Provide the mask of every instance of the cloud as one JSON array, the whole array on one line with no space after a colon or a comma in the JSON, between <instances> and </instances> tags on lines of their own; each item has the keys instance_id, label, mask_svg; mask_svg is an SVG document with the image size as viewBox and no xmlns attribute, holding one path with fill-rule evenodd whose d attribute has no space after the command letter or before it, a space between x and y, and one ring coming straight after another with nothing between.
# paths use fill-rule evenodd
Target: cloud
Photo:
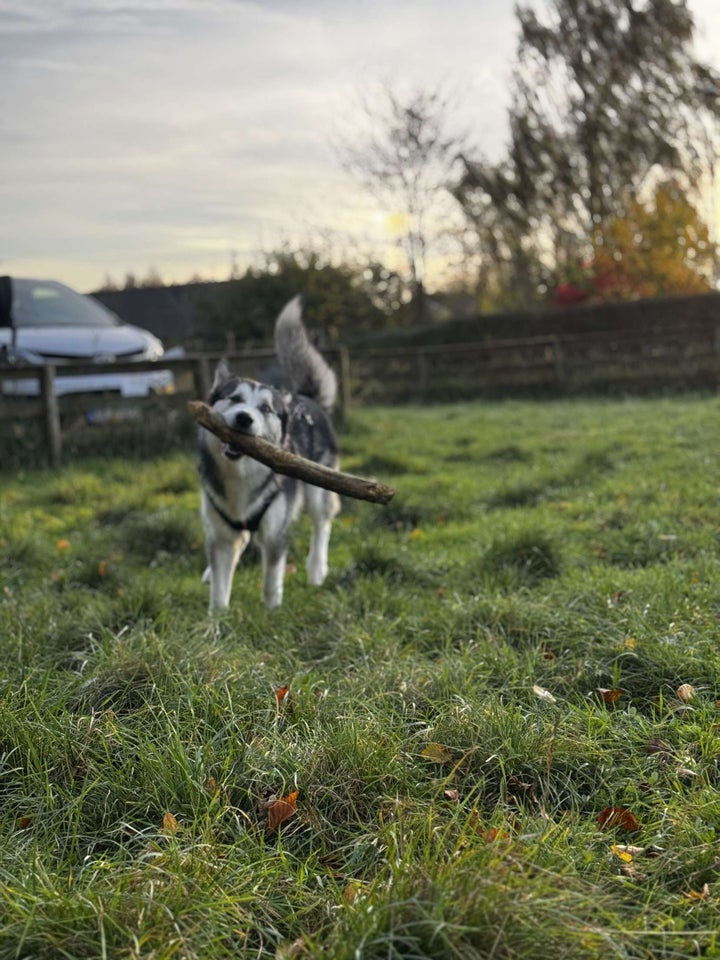
<instances>
[{"instance_id":1,"label":"cloud","mask_svg":"<svg viewBox=\"0 0 720 960\"><path fill-rule=\"evenodd\" d=\"M374 208L338 168L329 143L341 122L352 130L355 95L371 83L446 85L461 92L458 122L470 129L484 154L499 155L506 133L507 83L516 40L512 0L296 0L0 0L0 60L3 64L0 110L3 120L3 149L0 153L0 248L13 270L56 261L64 279L88 289L106 273L143 272L152 264L167 276L228 266L230 248L244 252L284 237L347 224L369 235L378 226ZM695 0L713 14L715 0Z\"/></svg>"}]
</instances>

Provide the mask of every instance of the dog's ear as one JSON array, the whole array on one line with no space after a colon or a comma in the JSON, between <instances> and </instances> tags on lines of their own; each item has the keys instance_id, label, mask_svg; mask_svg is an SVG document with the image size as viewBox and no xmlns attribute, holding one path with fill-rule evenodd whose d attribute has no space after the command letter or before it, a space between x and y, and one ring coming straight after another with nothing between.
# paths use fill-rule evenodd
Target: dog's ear
<instances>
[{"instance_id":1,"label":"dog's ear","mask_svg":"<svg viewBox=\"0 0 720 960\"><path fill-rule=\"evenodd\" d=\"M226 383L231 379L232 375L225 359L221 359L218 364L215 371L214 379L211 391L213 394L221 388Z\"/></svg>"}]
</instances>

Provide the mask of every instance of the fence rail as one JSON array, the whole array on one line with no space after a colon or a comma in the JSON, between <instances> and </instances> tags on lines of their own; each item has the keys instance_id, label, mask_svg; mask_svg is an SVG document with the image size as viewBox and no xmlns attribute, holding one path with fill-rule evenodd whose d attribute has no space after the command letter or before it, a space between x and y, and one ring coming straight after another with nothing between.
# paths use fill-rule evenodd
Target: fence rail
<instances>
[{"instance_id":1,"label":"fence rail","mask_svg":"<svg viewBox=\"0 0 720 960\"><path fill-rule=\"evenodd\" d=\"M720 321L718 325L686 325L660 332L636 331L536 337L417 347L388 347L353 351L351 361L345 348L333 348L325 353L339 376L341 415L353 400L382 403L461 399L517 393L571 393L612 389L633 392L655 388L717 388L720 376ZM108 419L141 418L147 404L178 416L187 399L208 396L218 354L200 353L156 363L118 362L107 365L90 363L55 366L0 367L0 424L35 418L42 426L47 460L53 465L61 463L64 440L68 433L93 420L88 414L88 403L102 410ZM58 396L54 385L57 376L158 370L158 366L173 372L176 388L175 395L128 401L107 395ZM274 361L273 350L252 350L226 357L233 369L242 376L259 377ZM40 385L39 396L32 401L3 395L3 385L7 380L35 377Z\"/></svg>"}]
</instances>

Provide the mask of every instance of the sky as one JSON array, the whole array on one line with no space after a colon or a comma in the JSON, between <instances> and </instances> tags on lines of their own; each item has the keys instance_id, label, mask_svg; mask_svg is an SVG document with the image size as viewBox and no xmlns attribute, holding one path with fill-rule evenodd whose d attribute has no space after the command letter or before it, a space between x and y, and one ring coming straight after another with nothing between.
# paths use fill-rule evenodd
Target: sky
<instances>
[{"instance_id":1,"label":"sky","mask_svg":"<svg viewBox=\"0 0 720 960\"><path fill-rule=\"evenodd\" d=\"M329 247L393 251L392 221L341 167L336 144L361 129L361 98L381 89L443 88L453 99L453 120L485 156L500 158L505 141L508 83L517 40L514 0L0 0L0 274L58 279L86 293L110 279L121 285L129 272L141 280L153 270L168 284L193 278L224 279L284 243L309 246L320 236ZM720 3L716 0L689 0L697 25L698 53L720 70Z\"/></svg>"}]
</instances>

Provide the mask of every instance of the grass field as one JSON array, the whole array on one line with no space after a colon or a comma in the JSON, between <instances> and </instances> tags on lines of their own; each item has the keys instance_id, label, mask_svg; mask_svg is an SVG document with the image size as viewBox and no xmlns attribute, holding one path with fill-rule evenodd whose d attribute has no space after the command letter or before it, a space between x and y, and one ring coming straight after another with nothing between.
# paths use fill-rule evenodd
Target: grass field
<instances>
[{"instance_id":1,"label":"grass field","mask_svg":"<svg viewBox=\"0 0 720 960\"><path fill-rule=\"evenodd\" d=\"M260 565L250 556L237 575L231 611L215 623L208 619L193 451L151 462L97 459L53 473L0 474L0 958L209 958L567 958L720 958L720 402L714 396L663 400L514 402L355 412L342 436L345 469L393 483L397 497L387 508L347 501L333 533L330 579L320 591L305 586L303 567L309 526L296 528L283 609L267 614L260 603Z\"/></svg>"}]
</instances>

